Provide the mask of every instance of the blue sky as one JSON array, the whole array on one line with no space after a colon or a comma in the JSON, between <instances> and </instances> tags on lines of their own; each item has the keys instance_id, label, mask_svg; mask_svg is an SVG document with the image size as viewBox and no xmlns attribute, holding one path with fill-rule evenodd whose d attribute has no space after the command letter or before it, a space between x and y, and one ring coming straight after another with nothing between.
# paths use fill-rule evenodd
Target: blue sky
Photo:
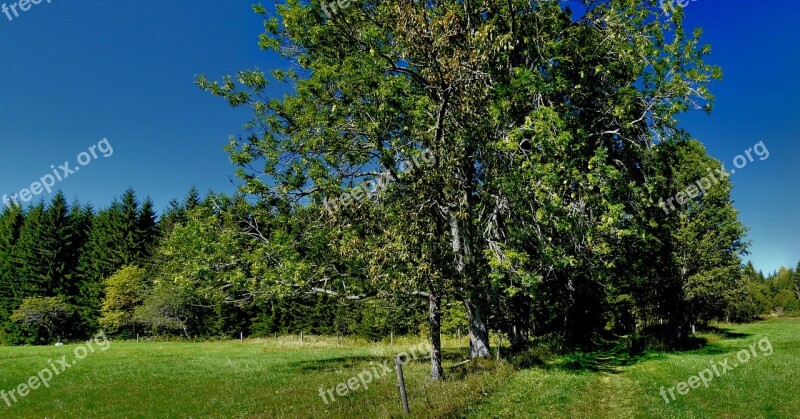
<instances>
[{"instance_id":1,"label":"blue sky","mask_svg":"<svg viewBox=\"0 0 800 419\"><path fill-rule=\"evenodd\" d=\"M779 0L767 2L744 0L723 1L715 0L698 0L685 7L687 27L703 27L705 42L712 45L712 53L707 61L722 66L724 79L711 85L716 98L715 108L711 115L696 113L682 117L683 126L696 138L703 142L710 153L731 168L733 158L762 140L771 153L767 160L750 163L731 177L734 187L732 197L743 221L750 229L748 236L752 243L750 258L757 268L769 272L781 266L794 266L800 258L800 220L796 213L800 203L797 184L800 177L800 108L797 103L800 87L798 68L800 61L800 26L797 22L800 6L797 0Z\"/></svg>"},{"instance_id":2,"label":"blue sky","mask_svg":"<svg viewBox=\"0 0 800 419\"><path fill-rule=\"evenodd\" d=\"M112 0L88 2L45 0L11 21L0 14L0 127L0 193L16 193L69 159L74 168L76 156L106 137L114 149L112 157L97 159L56 186L68 195L103 207L128 187L153 198L158 208L164 208L170 199L183 196L193 184L202 190L232 192L233 167L222 148L231 134L238 134L249 115L199 90L194 84L195 76L202 73L214 79L247 67L272 68L269 57L256 47L262 27L260 18L250 11L251 0L135 1ZM697 0L686 6L687 27L704 27L704 40L714 47L709 61L722 66L725 78L711 86L717 98L715 111L709 116L699 112L682 117L682 124L716 157L730 166L733 158L762 139L771 153L767 160L753 162L733 175L733 197L753 243L749 258L766 273L782 265L793 266L800 257L800 224L793 215L800 202L796 186L800 173L800 107L795 103L800 85L796 74L800 57L800 26L795 22L800 10L797 0L777 0L772 2Z\"/></svg>"},{"instance_id":3,"label":"blue sky","mask_svg":"<svg viewBox=\"0 0 800 419\"><path fill-rule=\"evenodd\" d=\"M235 190L229 182L235 171L222 147L230 134L239 133L249 114L231 109L225 101L205 93L194 85L195 76L203 73L215 79L243 68L270 67L256 45L262 29L261 19L250 10L251 1L108 1L78 2L55 0L35 6L12 21L0 14L0 37L2 41L0 73L0 146L0 192L18 191L50 171L50 164L61 165L106 136L115 151L110 158L100 158L57 185L68 195L103 207L130 186L142 195L149 194L161 209L174 197L182 197L194 183L203 191L210 189L227 192Z\"/></svg>"}]
</instances>

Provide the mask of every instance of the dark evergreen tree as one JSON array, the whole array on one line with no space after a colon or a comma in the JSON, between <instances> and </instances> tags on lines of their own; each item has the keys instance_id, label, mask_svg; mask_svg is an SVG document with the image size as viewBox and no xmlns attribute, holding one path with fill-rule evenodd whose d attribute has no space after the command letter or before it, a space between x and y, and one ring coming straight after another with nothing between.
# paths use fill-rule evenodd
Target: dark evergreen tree
<instances>
[{"instance_id":1,"label":"dark evergreen tree","mask_svg":"<svg viewBox=\"0 0 800 419\"><path fill-rule=\"evenodd\" d=\"M27 210L24 222L20 231L19 238L15 247L13 259L15 267L15 274L16 288L23 297L43 295L49 282L50 264L53 256L42 244L47 241L47 228L45 224L45 204L41 202Z\"/></svg>"},{"instance_id":2,"label":"dark evergreen tree","mask_svg":"<svg viewBox=\"0 0 800 419\"><path fill-rule=\"evenodd\" d=\"M18 333L16 324L10 321L11 314L22 302L23 294L19 287L19 283L16 279L17 277L16 266L14 262L15 248L24 220L24 214L20 206L5 207L0 215L0 344L17 342L15 335Z\"/></svg>"},{"instance_id":3,"label":"dark evergreen tree","mask_svg":"<svg viewBox=\"0 0 800 419\"><path fill-rule=\"evenodd\" d=\"M81 255L79 265L80 281L79 311L87 330L95 330L103 297L103 281L126 265L149 267L154 262L150 260L150 252L158 237L152 201L147 199L141 209L133 189L127 189L119 201L114 200L109 207L99 212L93 220L87 243Z\"/></svg>"},{"instance_id":4,"label":"dark evergreen tree","mask_svg":"<svg viewBox=\"0 0 800 419\"><path fill-rule=\"evenodd\" d=\"M61 296L66 300L77 294L77 285L73 279L75 260L78 254L74 253L76 248L80 247L80 243L76 243L75 228L71 221L70 212L66 199L62 193L58 191L44 213L43 232L39 239L41 257L39 262L47 266L48 271L38 296L54 297Z\"/></svg>"},{"instance_id":5,"label":"dark evergreen tree","mask_svg":"<svg viewBox=\"0 0 800 419\"><path fill-rule=\"evenodd\" d=\"M136 231L137 237L137 257L140 262L145 261L149 261L153 253L155 245L159 237L159 231L156 219L157 217L152 200L148 197L144 201L138 214Z\"/></svg>"}]
</instances>

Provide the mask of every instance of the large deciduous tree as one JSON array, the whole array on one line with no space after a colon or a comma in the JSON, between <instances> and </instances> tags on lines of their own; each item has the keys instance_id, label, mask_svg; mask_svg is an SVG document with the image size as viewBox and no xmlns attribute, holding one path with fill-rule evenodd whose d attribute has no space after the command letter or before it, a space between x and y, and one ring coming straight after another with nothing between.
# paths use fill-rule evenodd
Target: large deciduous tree
<instances>
[{"instance_id":1,"label":"large deciduous tree","mask_svg":"<svg viewBox=\"0 0 800 419\"><path fill-rule=\"evenodd\" d=\"M674 137L677 112L711 106L705 84L720 73L702 62L709 49L698 45L699 32L686 36L679 13L666 21L652 2L633 0L575 1L573 11L554 1L391 0L354 2L327 17L320 3L291 0L276 7L279 16L270 17L261 5L255 9L266 17L260 47L278 53L287 63L269 74L253 69L215 83L201 77L198 84L236 106L249 106L255 112L246 138L232 138L229 149L243 179L242 191L259 196L263 205L276 213L290 213L300 207L316 208L304 226L315 231L297 236L299 240L339 236L329 246L362 254L347 258L365 263L337 270L337 261L315 261L317 275L294 282L313 291L338 282L331 272L370 279L368 288L422 293L431 296L431 319L435 323L438 299L444 292L463 301L468 317L471 358L489 355L489 323L497 298L513 301L511 312L527 319L531 300L519 297L541 290L556 321L579 336L603 326L602 321L586 322L617 297L618 273L630 281L622 254L648 236L643 212L656 206L646 189L647 157L654 143ZM289 93L280 98L269 98L271 81L288 83ZM435 163L408 170L423 152L435 156ZM516 340L524 339L526 324L514 325ZM294 261L308 268L308 253L302 252ZM362 184L375 191L364 199ZM410 264L423 267L409 273Z\"/></svg>"}]
</instances>

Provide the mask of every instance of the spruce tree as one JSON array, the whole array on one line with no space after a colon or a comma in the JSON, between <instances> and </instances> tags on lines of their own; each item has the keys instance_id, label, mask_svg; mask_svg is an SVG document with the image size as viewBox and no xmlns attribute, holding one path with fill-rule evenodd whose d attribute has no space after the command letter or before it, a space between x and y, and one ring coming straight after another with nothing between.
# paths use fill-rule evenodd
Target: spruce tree
<instances>
[{"instance_id":1,"label":"spruce tree","mask_svg":"<svg viewBox=\"0 0 800 419\"><path fill-rule=\"evenodd\" d=\"M109 208L101 210L93 220L86 244L80 256L78 271L80 276L79 293L77 300L79 314L89 334L97 328L97 323L103 295L103 280L111 275L125 264L117 249L122 241L123 233L119 222L120 204L115 200Z\"/></svg>"},{"instance_id":2,"label":"spruce tree","mask_svg":"<svg viewBox=\"0 0 800 419\"><path fill-rule=\"evenodd\" d=\"M22 303L22 296L18 289L15 266L13 262L15 245L19 237L20 230L24 222L24 214L21 207L17 206L5 207L0 215L0 343L11 343L16 340L14 336L16 328L14 323L10 321L10 314Z\"/></svg>"},{"instance_id":3,"label":"spruce tree","mask_svg":"<svg viewBox=\"0 0 800 419\"><path fill-rule=\"evenodd\" d=\"M141 265L150 260L154 247L159 237L159 230L156 221L157 216L155 212L152 200L148 196L142 204L139 212L137 218L136 234L137 238L136 255Z\"/></svg>"},{"instance_id":4,"label":"spruce tree","mask_svg":"<svg viewBox=\"0 0 800 419\"><path fill-rule=\"evenodd\" d=\"M45 223L45 203L41 202L28 209L25 220L20 230L19 239L13 251L13 259L17 292L23 299L32 296L40 296L45 293L45 289L49 281L48 276L50 272L50 262L53 256L47 253L43 246L47 233Z\"/></svg>"},{"instance_id":5,"label":"spruce tree","mask_svg":"<svg viewBox=\"0 0 800 419\"><path fill-rule=\"evenodd\" d=\"M68 204L63 193L58 191L44 213L43 234L39 237L41 257L39 262L47 266L48 271L43 283L42 296L59 296L68 297L77 294L77 284L73 281L74 267L74 261L77 256L74 252L79 243L74 242L75 229L71 222Z\"/></svg>"}]
</instances>

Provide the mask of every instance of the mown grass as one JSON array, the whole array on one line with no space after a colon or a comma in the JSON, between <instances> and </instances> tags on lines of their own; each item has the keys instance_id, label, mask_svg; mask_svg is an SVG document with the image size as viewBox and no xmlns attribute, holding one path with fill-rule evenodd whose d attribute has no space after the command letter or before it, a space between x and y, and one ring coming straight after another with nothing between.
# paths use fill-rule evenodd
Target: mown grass
<instances>
[{"instance_id":1,"label":"mown grass","mask_svg":"<svg viewBox=\"0 0 800 419\"><path fill-rule=\"evenodd\" d=\"M112 342L107 351L97 351L52 380L49 388L40 387L9 408L0 398L0 417L265 417L396 417L402 414L395 371L386 374L378 367L379 378L372 381L366 390L360 389L326 404L318 393L320 388L329 389L385 361L393 368L393 357L418 345L423 340L397 339L393 345L344 340L338 345L336 338L306 337L303 345L297 337L282 337L277 342L272 339L208 343L142 343ZM411 410L418 417L440 417L469 403L473 396L488 393L512 373L512 368L504 364L495 369L491 362L471 368L468 374L448 371L463 378L432 384L427 378L430 370L429 361L419 358L403 367ZM55 360L66 354L69 361L76 345L59 347L0 347L0 388L7 391L23 383L47 366L48 360ZM467 350L453 342L447 342L447 365L455 365Z\"/></svg>"},{"instance_id":2,"label":"mown grass","mask_svg":"<svg viewBox=\"0 0 800 419\"><path fill-rule=\"evenodd\" d=\"M590 418L800 418L800 393L796 391L800 378L800 318L783 318L745 325L719 325L719 332L698 334L708 343L700 349L680 352L649 352L625 366L608 359L604 368L580 368L570 368L575 362L558 359L541 368L524 370L514 375L489 397L459 413L459 417L492 418L525 417ZM729 365L738 364L736 353L767 337L774 351L768 356L756 346L757 356L709 382L708 388L691 389L683 396L674 391L676 398L668 402L658 393L661 387L669 388L710 367L712 361L716 364L729 358Z\"/></svg>"},{"instance_id":3,"label":"mown grass","mask_svg":"<svg viewBox=\"0 0 800 419\"><path fill-rule=\"evenodd\" d=\"M412 417L476 417L519 418L538 417L591 418L664 417L673 418L728 417L800 417L800 394L795 390L800 378L800 318L774 320L746 325L720 325L720 331L699 336L708 342L702 349L679 352L650 352L634 358L618 359L612 354L573 355L555 358L539 366L517 371L507 363L487 361L448 370L449 380L435 383L428 382L429 362L420 358L404 367ZM142 343L112 342L108 350L95 352L51 381L50 388L39 388L9 408L0 398L0 417L42 418L47 417L402 417L394 370L372 381L366 390L361 389L326 405L318 393L320 388L329 389L387 360L422 342L411 338L396 339L394 345L308 336L302 346L297 337L282 337L278 342L273 339L207 343ZM66 355L71 360L75 345L60 347L0 347L0 389L8 391L46 367L47 361ZM771 357L759 356L709 383L709 388L694 389L667 404L659 393L660 386L671 387L708 367L709 362L735 358L736 352L767 336L774 348ZM461 360L467 349L453 340L446 340L446 366L453 366Z\"/></svg>"}]
</instances>

